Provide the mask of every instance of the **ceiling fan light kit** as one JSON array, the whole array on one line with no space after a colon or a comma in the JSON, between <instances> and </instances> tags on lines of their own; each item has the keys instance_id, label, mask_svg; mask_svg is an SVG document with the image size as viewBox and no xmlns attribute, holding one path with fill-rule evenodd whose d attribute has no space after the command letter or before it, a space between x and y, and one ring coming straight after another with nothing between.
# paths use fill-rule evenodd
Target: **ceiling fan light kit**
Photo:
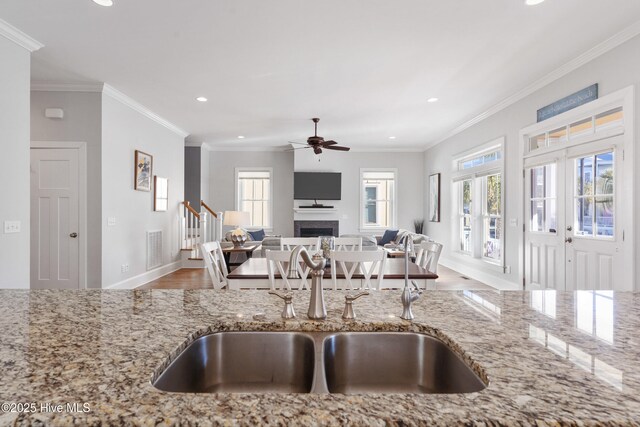
<instances>
[{"instance_id":1,"label":"ceiling fan light kit","mask_svg":"<svg viewBox=\"0 0 640 427\"><path fill-rule=\"evenodd\" d=\"M295 144L304 145L308 145L300 149L312 148L315 154L317 155L321 154L323 149L335 150L340 151L349 151L351 147L341 146L334 140L329 140L325 141L323 137L317 135L317 129L319 118L310 119L314 122L314 135L308 138L306 144L290 141L291 143ZM297 149L292 149L288 151L296 150Z\"/></svg>"}]
</instances>

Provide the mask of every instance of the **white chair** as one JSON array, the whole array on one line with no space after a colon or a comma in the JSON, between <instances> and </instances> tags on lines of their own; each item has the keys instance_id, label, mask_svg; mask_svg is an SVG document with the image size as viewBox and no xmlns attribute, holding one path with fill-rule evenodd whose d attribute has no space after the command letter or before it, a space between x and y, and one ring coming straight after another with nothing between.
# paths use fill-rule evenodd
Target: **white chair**
<instances>
[{"instance_id":1,"label":"white chair","mask_svg":"<svg viewBox=\"0 0 640 427\"><path fill-rule=\"evenodd\" d=\"M281 240L281 250L293 250L297 246L302 245L306 247L310 254L314 254L319 251L320 243L320 237L295 237L287 238L283 237Z\"/></svg>"},{"instance_id":2,"label":"white chair","mask_svg":"<svg viewBox=\"0 0 640 427\"><path fill-rule=\"evenodd\" d=\"M311 269L307 267L303 268L300 264L298 267L298 272L301 279L288 279L287 276L291 251L281 251L265 250L265 257L267 261L267 271L271 289L274 290L277 288L276 283L275 272L277 271L280 275L282 282L282 289L292 289L290 280L300 280L299 290L308 287L307 277Z\"/></svg>"},{"instance_id":3,"label":"white chair","mask_svg":"<svg viewBox=\"0 0 640 427\"><path fill-rule=\"evenodd\" d=\"M228 272L222 249L219 242L214 241L201 244L201 251L204 262L213 284L214 289L220 289L228 285L227 280L227 276Z\"/></svg>"},{"instance_id":4,"label":"white chair","mask_svg":"<svg viewBox=\"0 0 640 427\"><path fill-rule=\"evenodd\" d=\"M380 289L382 285L384 276L384 270L387 258L386 251L380 249L375 251L331 251L331 269L333 286L334 290L337 289L337 275L339 266L345 277L346 284L349 289L354 289L352 278L357 273L363 276L361 286L356 286L356 288L376 289ZM378 278L372 282L372 277L375 272Z\"/></svg>"},{"instance_id":5,"label":"white chair","mask_svg":"<svg viewBox=\"0 0 640 427\"><path fill-rule=\"evenodd\" d=\"M362 237L335 237L335 251L362 251Z\"/></svg>"},{"instance_id":6,"label":"white chair","mask_svg":"<svg viewBox=\"0 0 640 427\"><path fill-rule=\"evenodd\" d=\"M443 245L436 242L430 241L420 243L416 248L417 253L416 256L416 264L425 269L433 273L437 274L437 270L439 258L442 251Z\"/></svg>"}]
</instances>

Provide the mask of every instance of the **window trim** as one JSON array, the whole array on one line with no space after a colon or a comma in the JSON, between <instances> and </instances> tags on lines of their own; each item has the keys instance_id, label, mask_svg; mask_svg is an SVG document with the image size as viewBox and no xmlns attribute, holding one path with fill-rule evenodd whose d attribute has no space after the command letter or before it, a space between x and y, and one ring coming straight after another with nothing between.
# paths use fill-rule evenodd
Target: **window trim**
<instances>
[{"instance_id":1,"label":"window trim","mask_svg":"<svg viewBox=\"0 0 640 427\"><path fill-rule=\"evenodd\" d=\"M389 229L397 229L397 216L398 194L397 190L398 188L398 168L360 168L359 191L359 230L362 232L370 232L383 231ZM392 213L392 220L390 226L367 226L365 223L365 217L364 210L365 206L364 175L366 173L370 173L372 172L383 172L390 173L388 172L394 173L392 207L391 211Z\"/></svg>"},{"instance_id":2,"label":"window trim","mask_svg":"<svg viewBox=\"0 0 640 427\"><path fill-rule=\"evenodd\" d=\"M240 172L269 172L269 191L270 197L268 200L268 208L270 223L268 226L248 226L243 228L253 231L263 229L266 231L272 231L274 218L273 215L274 196L273 189L273 167L235 167L234 192L235 192L234 201L235 211L240 211L239 186L239 176Z\"/></svg>"},{"instance_id":3,"label":"window trim","mask_svg":"<svg viewBox=\"0 0 640 427\"><path fill-rule=\"evenodd\" d=\"M454 205L453 210L456 214L456 221L452 222L453 226L451 231L456 243L452 252L467 259L471 258L479 261L485 266L489 265L497 267L504 271L505 267L505 244L506 240L505 211L506 177L505 172L506 145L504 136L452 156L452 171L451 185ZM501 253L499 259L485 257L483 248L485 227L484 202L485 198L483 191L485 187L480 180L495 174L501 174L500 215L502 220L501 235ZM461 181L472 179L471 248L471 252L466 252L460 249L460 239L462 235L461 220ZM500 151L500 159L462 170L462 165L465 160L472 159L481 155L490 153L496 151Z\"/></svg>"}]
</instances>

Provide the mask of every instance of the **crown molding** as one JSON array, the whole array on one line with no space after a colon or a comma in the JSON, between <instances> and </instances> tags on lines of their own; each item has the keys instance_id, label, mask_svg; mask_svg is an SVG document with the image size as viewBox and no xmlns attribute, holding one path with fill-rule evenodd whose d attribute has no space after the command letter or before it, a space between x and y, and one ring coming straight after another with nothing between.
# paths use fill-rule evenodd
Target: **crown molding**
<instances>
[{"instance_id":1,"label":"crown molding","mask_svg":"<svg viewBox=\"0 0 640 427\"><path fill-rule=\"evenodd\" d=\"M84 92L99 93L103 92L104 87L104 83L78 82L61 82L39 81L31 81L31 91L44 92Z\"/></svg>"},{"instance_id":2,"label":"crown molding","mask_svg":"<svg viewBox=\"0 0 640 427\"><path fill-rule=\"evenodd\" d=\"M217 147L207 143L204 144L208 147L208 151L217 152L283 152L288 150L288 147L275 147L271 146L259 147L245 147L221 146Z\"/></svg>"},{"instance_id":3,"label":"crown molding","mask_svg":"<svg viewBox=\"0 0 640 427\"><path fill-rule=\"evenodd\" d=\"M146 107L109 85L105 83L102 91L103 95L107 95L129 107L161 125L175 133L185 139L189 134L188 132L170 122L156 114Z\"/></svg>"},{"instance_id":4,"label":"crown molding","mask_svg":"<svg viewBox=\"0 0 640 427\"><path fill-rule=\"evenodd\" d=\"M44 45L12 25L5 21L0 18L0 34L6 38L24 48L30 52L36 51L44 47Z\"/></svg>"},{"instance_id":5,"label":"crown molding","mask_svg":"<svg viewBox=\"0 0 640 427\"><path fill-rule=\"evenodd\" d=\"M425 150L439 144L497 113L514 104L582 66L608 52L640 34L640 21L638 21L616 34L588 50L582 54L517 92L501 101L480 114L465 122L448 132L436 140L427 144L424 148Z\"/></svg>"},{"instance_id":6,"label":"crown molding","mask_svg":"<svg viewBox=\"0 0 640 427\"><path fill-rule=\"evenodd\" d=\"M414 153L418 152L422 153L426 150L422 147L418 147L414 148L409 147L387 148L359 148L351 148L350 152L370 152L374 153L378 152L385 153L401 153L410 152Z\"/></svg>"}]
</instances>

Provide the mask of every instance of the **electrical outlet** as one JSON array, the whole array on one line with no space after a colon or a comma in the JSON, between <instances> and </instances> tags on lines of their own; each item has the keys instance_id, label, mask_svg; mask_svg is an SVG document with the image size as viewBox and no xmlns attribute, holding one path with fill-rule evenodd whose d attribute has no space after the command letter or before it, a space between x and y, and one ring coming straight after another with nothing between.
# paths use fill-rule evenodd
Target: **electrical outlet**
<instances>
[{"instance_id":1,"label":"electrical outlet","mask_svg":"<svg viewBox=\"0 0 640 427\"><path fill-rule=\"evenodd\" d=\"M129 271L129 264L122 264L121 267L121 273L125 273Z\"/></svg>"},{"instance_id":2,"label":"electrical outlet","mask_svg":"<svg viewBox=\"0 0 640 427\"><path fill-rule=\"evenodd\" d=\"M4 232L5 234L14 233L19 233L21 230L21 221L4 221Z\"/></svg>"}]
</instances>

